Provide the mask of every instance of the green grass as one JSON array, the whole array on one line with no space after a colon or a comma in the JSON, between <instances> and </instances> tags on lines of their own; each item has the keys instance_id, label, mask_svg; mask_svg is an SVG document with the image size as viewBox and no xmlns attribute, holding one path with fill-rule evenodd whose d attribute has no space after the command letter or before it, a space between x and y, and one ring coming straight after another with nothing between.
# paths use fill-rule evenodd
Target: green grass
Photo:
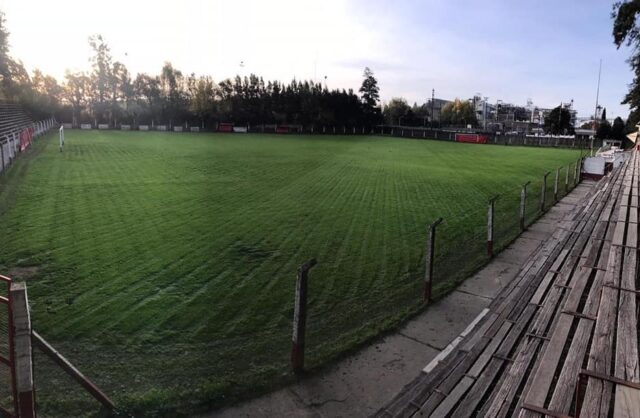
<instances>
[{"instance_id":1,"label":"green grass","mask_svg":"<svg viewBox=\"0 0 640 418\"><path fill-rule=\"evenodd\" d=\"M446 221L439 239L453 249L462 237L477 236L483 249L485 200L498 192L512 197L504 210L515 213L520 184L579 157L574 151L370 137L323 137L103 132L67 131L65 152L59 153L54 136L41 140L0 179L0 237L0 270L7 272L19 265L36 267L36 273L27 279L34 327L128 411L138 414L179 414L224 404L290 380L288 362L296 266L314 256L320 261L310 274L307 365L313 370L395 324L420 308L421 277L427 224L441 215ZM94 403L39 355L36 365L36 381L39 385L38 401L49 416L96 408ZM453 274L435 283L441 294L461 278ZM472 242L462 241L464 247L475 248Z\"/></svg>"}]
</instances>

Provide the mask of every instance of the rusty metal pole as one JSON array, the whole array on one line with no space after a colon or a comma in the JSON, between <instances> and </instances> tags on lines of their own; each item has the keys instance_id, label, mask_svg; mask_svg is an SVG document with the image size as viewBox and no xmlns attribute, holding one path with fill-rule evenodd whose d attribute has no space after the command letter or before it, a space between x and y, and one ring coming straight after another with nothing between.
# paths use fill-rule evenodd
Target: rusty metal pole
<instances>
[{"instance_id":1,"label":"rusty metal pole","mask_svg":"<svg viewBox=\"0 0 640 418\"><path fill-rule=\"evenodd\" d=\"M293 323L293 331L292 342L291 361L293 370L296 374L302 372L304 368L304 356L306 329L307 287L308 273L311 268L317 264L316 259L311 259L299 267L297 275L295 295L295 299Z\"/></svg>"},{"instance_id":2,"label":"rusty metal pole","mask_svg":"<svg viewBox=\"0 0 640 418\"><path fill-rule=\"evenodd\" d=\"M429 237L426 251L425 270L425 281L423 293L423 301L428 303L431 301L432 293L432 288L434 265L436 228L443 220L443 218L439 218L429 226Z\"/></svg>"},{"instance_id":3,"label":"rusty metal pole","mask_svg":"<svg viewBox=\"0 0 640 418\"><path fill-rule=\"evenodd\" d=\"M4 153L4 144L3 144L0 139L0 156L2 172L3 173L5 172L5 168Z\"/></svg>"},{"instance_id":4,"label":"rusty metal pole","mask_svg":"<svg viewBox=\"0 0 640 418\"><path fill-rule=\"evenodd\" d=\"M559 182L560 168L557 168L555 173L554 190L554 202L555 204L558 200L558 186Z\"/></svg>"},{"instance_id":5,"label":"rusty metal pole","mask_svg":"<svg viewBox=\"0 0 640 418\"><path fill-rule=\"evenodd\" d=\"M487 254L489 258L493 258L494 228L494 219L495 201L498 197L497 195L490 199L488 205L487 222Z\"/></svg>"},{"instance_id":6,"label":"rusty metal pole","mask_svg":"<svg viewBox=\"0 0 640 418\"><path fill-rule=\"evenodd\" d=\"M545 212L546 198L547 178L550 173L551 172L548 172L544 174L543 179L541 192L540 205L540 212L543 213Z\"/></svg>"},{"instance_id":7,"label":"rusty metal pole","mask_svg":"<svg viewBox=\"0 0 640 418\"><path fill-rule=\"evenodd\" d=\"M526 182L523 186L521 191L520 208L520 227L521 231L525 231L525 227L526 203L527 187L530 183L531 182Z\"/></svg>"}]
</instances>

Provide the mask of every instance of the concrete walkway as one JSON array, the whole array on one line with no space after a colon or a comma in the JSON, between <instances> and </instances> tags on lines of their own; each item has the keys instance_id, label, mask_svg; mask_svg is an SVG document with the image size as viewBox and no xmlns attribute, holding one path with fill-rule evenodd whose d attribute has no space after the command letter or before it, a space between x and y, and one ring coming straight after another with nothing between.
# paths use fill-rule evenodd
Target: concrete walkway
<instances>
[{"instance_id":1,"label":"concrete walkway","mask_svg":"<svg viewBox=\"0 0 640 418\"><path fill-rule=\"evenodd\" d=\"M212 412L208 417L368 417L386 404L408 383L414 379L430 361L464 330L490 303L500 290L514 278L526 260L543 241L550 237L559 222L591 188L594 182L583 182L557 204L482 270L468 279L456 290L427 309L395 333L385 337L329 368L323 373L304 379L297 383L234 407Z\"/></svg>"}]
</instances>

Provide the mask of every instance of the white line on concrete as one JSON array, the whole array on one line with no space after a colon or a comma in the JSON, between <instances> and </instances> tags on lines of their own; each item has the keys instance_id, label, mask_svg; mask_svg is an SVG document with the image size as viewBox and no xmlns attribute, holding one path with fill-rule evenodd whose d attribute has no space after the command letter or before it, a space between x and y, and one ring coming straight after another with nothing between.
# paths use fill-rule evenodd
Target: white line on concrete
<instances>
[{"instance_id":1,"label":"white line on concrete","mask_svg":"<svg viewBox=\"0 0 640 418\"><path fill-rule=\"evenodd\" d=\"M424 373L429 373L443 360L450 354L453 350L475 327L484 316L489 312L489 308L484 308L476 317L465 329L461 334L457 337L428 364L423 370Z\"/></svg>"}]
</instances>

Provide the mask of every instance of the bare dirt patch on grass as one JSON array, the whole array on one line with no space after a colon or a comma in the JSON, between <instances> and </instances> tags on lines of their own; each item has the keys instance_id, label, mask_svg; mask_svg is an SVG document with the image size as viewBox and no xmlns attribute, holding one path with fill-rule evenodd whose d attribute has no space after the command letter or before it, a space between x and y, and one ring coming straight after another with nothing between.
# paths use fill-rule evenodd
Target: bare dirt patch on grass
<instances>
[{"instance_id":1,"label":"bare dirt patch on grass","mask_svg":"<svg viewBox=\"0 0 640 418\"><path fill-rule=\"evenodd\" d=\"M34 277L38 274L40 270L40 266L21 266L19 267L13 267L8 270L8 276L15 280L22 280L26 281Z\"/></svg>"}]
</instances>

